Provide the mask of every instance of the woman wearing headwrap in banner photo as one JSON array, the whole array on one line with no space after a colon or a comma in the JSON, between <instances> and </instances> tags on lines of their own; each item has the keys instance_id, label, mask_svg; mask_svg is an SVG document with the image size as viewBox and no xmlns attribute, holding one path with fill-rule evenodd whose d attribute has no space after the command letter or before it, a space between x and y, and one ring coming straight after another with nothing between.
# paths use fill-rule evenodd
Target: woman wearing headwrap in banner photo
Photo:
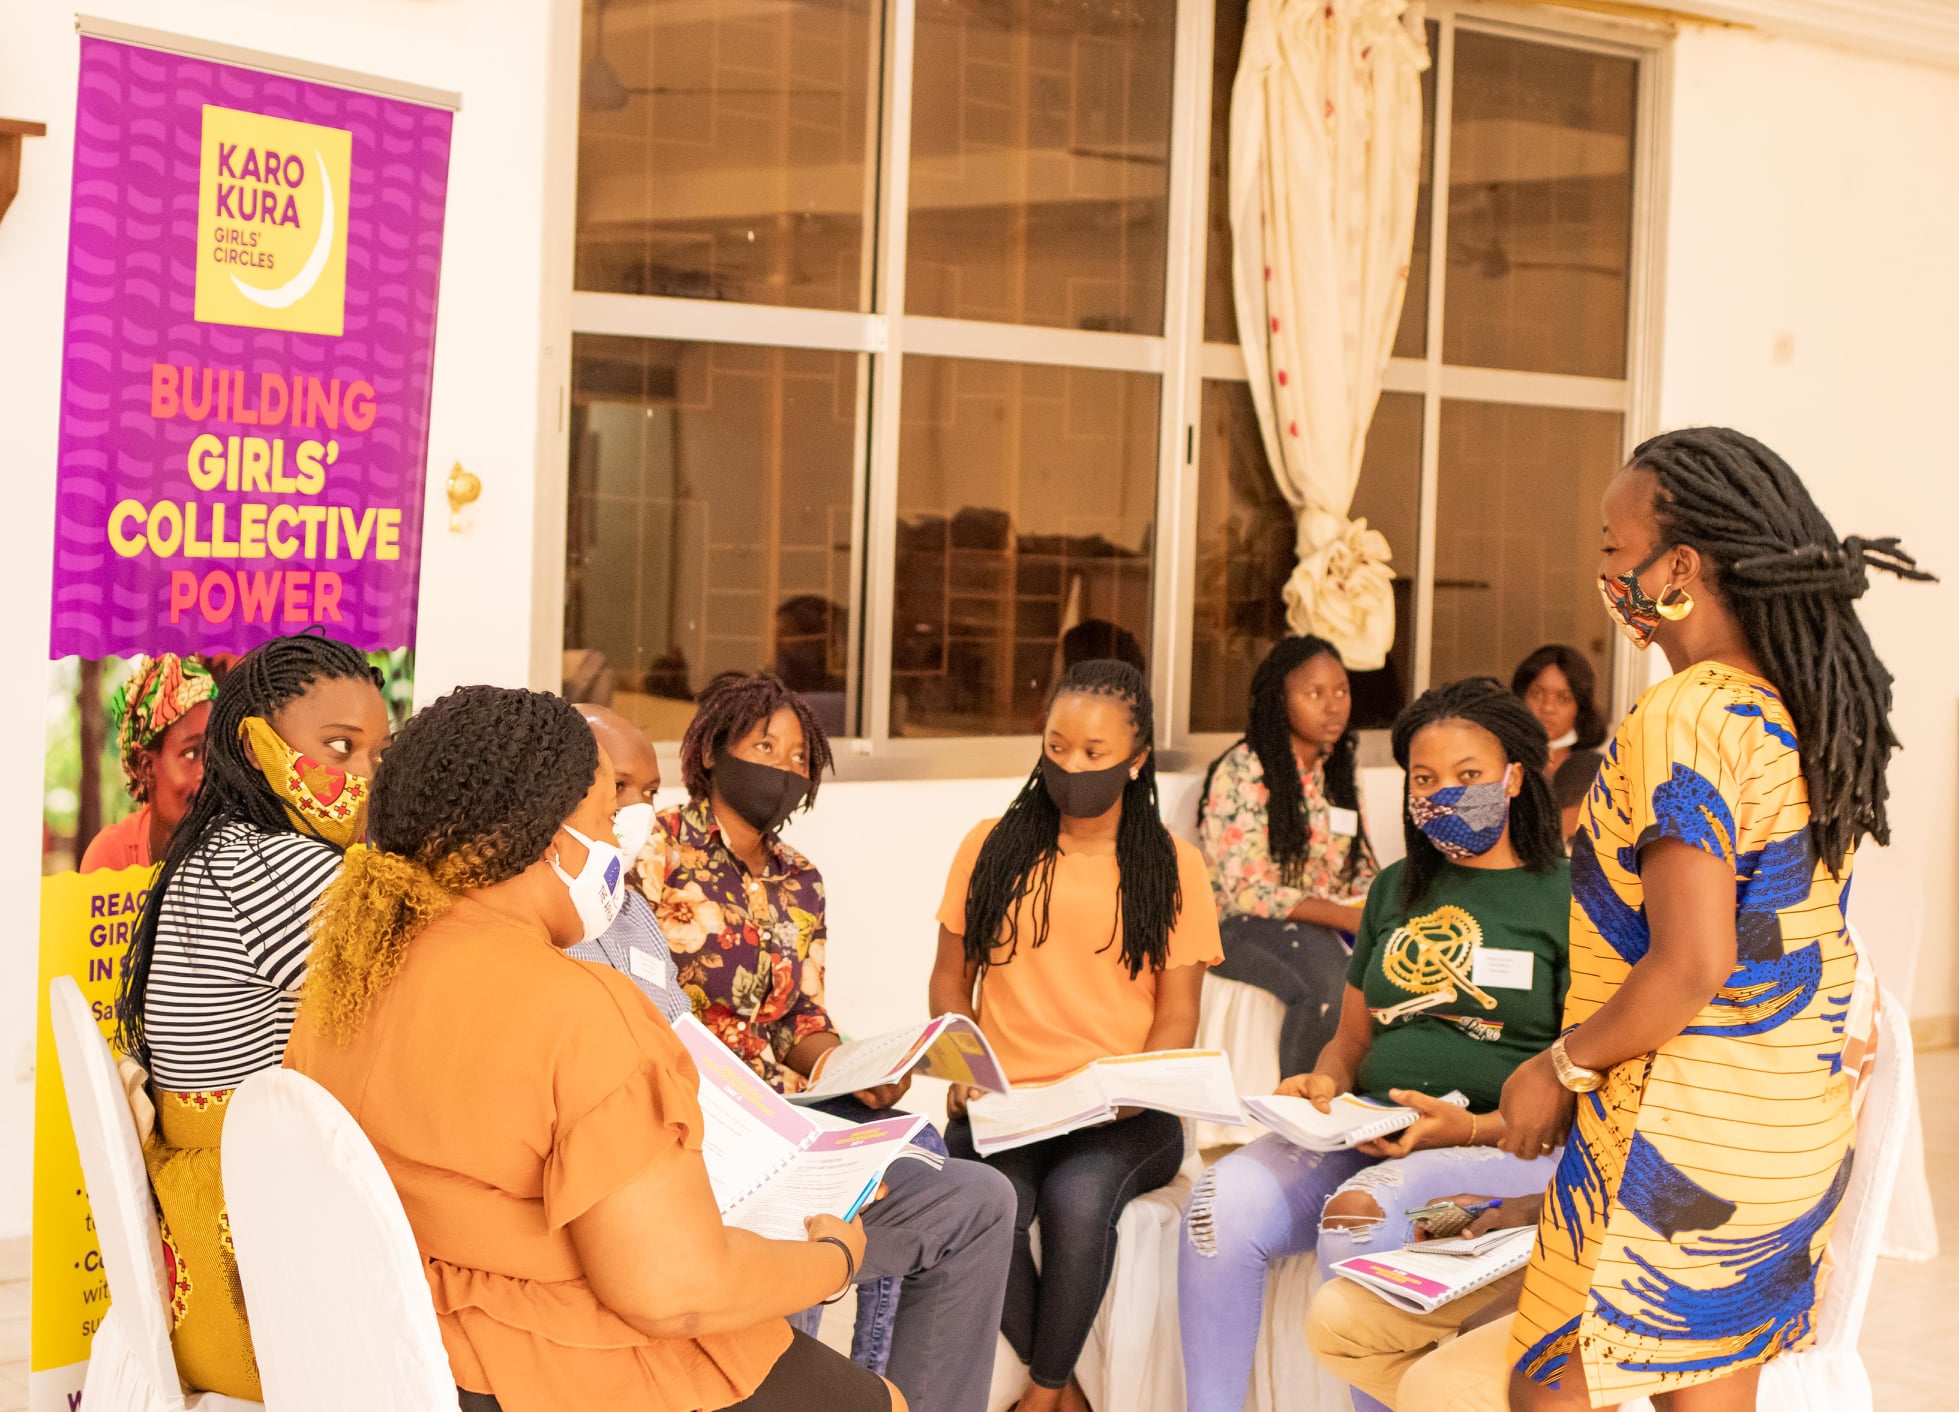
<instances>
[{"instance_id":1,"label":"woman wearing headwrap in banner photo","mask_svg":"<svg viewBox=\"0 0 1959 1412\"><path fill-rule=\"evenodd\" d=\"M218 686L211 669L198 658L165 653L152 658L133 658L130 675L109 703L109 715L129 797L140 807L124 819L100 831L87 846L80 865L81 872L151 865L166 853L170 838L186 814L202 781L205 727Z\"/></svg>"}]
</instances>

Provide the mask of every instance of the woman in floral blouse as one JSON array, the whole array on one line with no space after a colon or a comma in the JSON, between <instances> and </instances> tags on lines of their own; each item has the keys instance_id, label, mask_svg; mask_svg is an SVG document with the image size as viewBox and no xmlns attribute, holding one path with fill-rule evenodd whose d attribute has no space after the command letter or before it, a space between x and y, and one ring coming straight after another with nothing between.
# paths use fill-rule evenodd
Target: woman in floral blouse
<instances>
[{"instance_id":1,"label":"woman in floral blouse","mask_svg":"<svg viewBox=\"0 0 1959 1412\"><path fill-rule=\"evenodd\" d=\"M1267 989L1288 1006L1280 1040L1280 1073L1306 1072L1336 1028L1349 953L1343 934L1354 933L1376 866L1359 808L1349 677L1335 649L1323 639L1307 636L1281 639L1253 676L1248 732L1212 764L1199 808L1199 837L1218 906L1225 959L1214 974Z\"/></svg>"},{"instance_id":2,"label":"woman in floral blouse","mask_svg":"<svg viewBox=\"0 0 1959 1412\"><path fill-rule=\"evenodd\" d=\"M823 1003L826 932L824 883L811 862L776 836L790 814L812 802L832 757L824 731L808 704L772 673L723 673L703 690L679 754L689 803L661 814L636 870L676 962L677 978L697 1018L779 1092L804 1089L841 1040ZM984 1412L992 1370L993 1344L970 1333L998 1324L1013 1241L1014 1193L1007 1179L978 1162L943 1160L944 1144L929 1128L916 1140L935 1149L934 1161L900 1161L886 1174L887 1194L863 1213L868 1242L859 1275L858 1322L853 1358L892 1379L913 1407L946 1412ZM829 1114L855 1122L872 1121L905 1097L907 1080L819 1104Z\"/></svg>"}]
</instances>

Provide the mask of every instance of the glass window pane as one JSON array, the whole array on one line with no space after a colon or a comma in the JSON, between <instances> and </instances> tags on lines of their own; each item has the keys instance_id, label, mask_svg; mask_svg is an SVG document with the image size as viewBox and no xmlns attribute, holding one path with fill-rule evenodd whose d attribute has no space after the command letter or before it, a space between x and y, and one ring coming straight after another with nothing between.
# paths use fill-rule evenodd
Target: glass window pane
<instances>
[{"instance_id":1,"label":"glass window pane","mask_svg":"<svg viewBox=\"0 0 1959 1412\"><path fill-rule=\"evenodd\" d=\"M868 308L866 238L876 137L873 64L880 42L882 7L871 0L786 0L760 7L737 0L591 0L583 15L575 286L583 290L851 310Z\"/></svg>"},{"instance_id":2,"label":"glass window pane","mask_svg":"<svg viewBox=\"0 0 1959 1412\"><path fill-rule=\"evenodd\" d=\"M1206 249L1205 341L1237 344L1238 332L1233 288L1228 166L1231 94L1241 54L1247 7L1243 0L1216 0L1208 186L1208 231ZM1433 21L1424 26L1432 63L1422 76L1423 112L1421 178L1411 256L1409 283L1394 351L1395 356L1420 358L1425 350L1435 105L1435 65L1439 27Z\"/></svg>"},{"instance_id":3,"label":"glass window pane","mask_svg":"<svg viewBox=\"0 0 1959 1412\"><path fill-rule=\"evenodd\" d=\"M1447 363L1620 378L1626 371L1637 62L1627 58L1457 30L1456 38L1443 358Z\"/></svg>"},{"instance_id":4,"label":"glass window pane","mask_svg":"<svg viewBox=\"0 0 1959 1412\"><path fill-rule=\"evenodd\" d=\"M1271 645L1287 632L1282 590L1294 564L1294 520L1269 471L1248 386L1238 382L1205 382L1200 428L1198 533L1194 606L1191 730L1243 732L1251 677ZM1386 727L1407 701L1412 675L1414 576L1417 563L1422 417L1420 396L1390 393L1382 396L1370 429L1363 470L1351 512L1388 537L1395 569L1396 638L1384 669L1354 675L1355 723L1363 728Z\"/></svg>"},{"instance_id":5,"label":"glass window pane","mask_svg":"<svg viewBox=\"0 0 1959 1412\"><path fill-rule=\"evenodd\" d=\"M912 356L904 370L893 629L891 733L898 736L1032 734L1064 655L1143 657L1150 635L1160 378L1151 375Z\"/></svg>"},{"instance_id":6,"label":"glass window pane","mask_svg":"<svg viewBox=\"0 0 1959 1412\"><path fill-rule=\"evenodd\" d=\"M914 314L1150 334L1162 332L1175 6L1150 0L1116 0L1115 4L1063 5L1051 0L919 0L917 10L906 303Z\"/></svg>"},{"instance_id":7,"label":"glass window pane","mask_svg":"<svg viewBox=\"0 0 1959 1412\"><path fill-rule=\"evenodd\" d=\"M1596 668L1601 704L1610 700L1613 632L1595 588L1600 541L1600 502L1606 484L1623 461L1622 417L1613 413L1447 400L1441 412L1432 680L1438 684L1471 675L1492 675L1507 683L1514 668L1528 653L1547 643L1567 643L1586 655Z\"/></svg>"},{"instance_id":8,"label":"glass window pane","mask_svg":"<svg viewBox=\"0 0 1959 1412\"><path fill-rule=\"evenodd\" d=\"M812 701L828 729L844 734L854 455L859 409L860 355L579 335L574 339L565 631L567 693L609 702L660 740L677 740L693 714L692 696L718 671L772 667Z\"/></svg>"}]
</instances>

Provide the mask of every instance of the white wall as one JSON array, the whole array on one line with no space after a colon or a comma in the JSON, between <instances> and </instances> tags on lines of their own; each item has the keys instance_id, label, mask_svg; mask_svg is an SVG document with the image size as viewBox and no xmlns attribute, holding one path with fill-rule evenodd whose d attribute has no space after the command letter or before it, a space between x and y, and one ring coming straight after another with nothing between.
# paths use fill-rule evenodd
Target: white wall
<instances>
[{"instance_id":1,"label":"white wall","mask_svg":"<svg viewBox=\"0 0 1959 1412\"><path fill-rule=\"evenodd\" d=\"M1809 485L1840 534L1899 535L1945 583L1914 586L1879 577L1861 609L1879 651L1897 678L1894 725L1907 746L1891 768L1893 848L1859 858L1851 914L1875 952L1884 983L1910 992L1914 1018L1959 1013L1959 661L1959 449L1951 417L1959 374L1959 266L1952 257L1959 216L1959 167L1948 158L1959 132L1959 74L1737 31L1686 29L1676 43L1660 424L1730 423L1777 448Z\"/></svg>"},{"instance_id":2,"label":"white wall","mask_svg":"<svg viewBox=\"0 0 1959 1412\"><path fill-rule=\"evenodd\" d=\"M421 686L431 691L465 680L524 681L530 672L534 533L561 554L562 528L533 509L540 464L559 468L557 400L565 349L545 338L546 309L569 287L561 249L546 249L564 225L563 171L547 171L547 112L566 124L575 118L566 76L575 74L576 4L561 0L262 0L218 8L188 0L90 0L90 14L462 93L451 166L432 416L430 492L421 619ZM13 662L21 684L0 698L0 727L14 744L0 758L0 909L16 920L0 944L0 1243L27 1230L40 789L58 391L77 52L72 5L8 6L0 54L0 115L46 121L50 134L25 145L20 193L0 227L0 467L7 468L14 539L0 562L0 594L15 606L0 618L0 660ZM458 458L483 478L484 492L467 535L449 535L441 481ZM565 96L547 101L554 80Z\"/></svg>"}]
</instances>

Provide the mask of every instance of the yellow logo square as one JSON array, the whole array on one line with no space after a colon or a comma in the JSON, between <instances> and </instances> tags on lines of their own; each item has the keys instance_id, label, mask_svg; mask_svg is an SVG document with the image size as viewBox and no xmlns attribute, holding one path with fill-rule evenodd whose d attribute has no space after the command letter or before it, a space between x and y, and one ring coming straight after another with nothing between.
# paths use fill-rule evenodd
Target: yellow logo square
<instances>
[{"instance_id":1,"label":"yellow logo square","mask_svg":"<svg viewBox=\"0 0 1959 1412\"><path fill-rule=\"evenodd\" d=\"M203 111L200 163L198 237L194 315L198 321L331 336L343 334L351 135L348 131L205 104Z\"/></svg>"}]
</instances>

